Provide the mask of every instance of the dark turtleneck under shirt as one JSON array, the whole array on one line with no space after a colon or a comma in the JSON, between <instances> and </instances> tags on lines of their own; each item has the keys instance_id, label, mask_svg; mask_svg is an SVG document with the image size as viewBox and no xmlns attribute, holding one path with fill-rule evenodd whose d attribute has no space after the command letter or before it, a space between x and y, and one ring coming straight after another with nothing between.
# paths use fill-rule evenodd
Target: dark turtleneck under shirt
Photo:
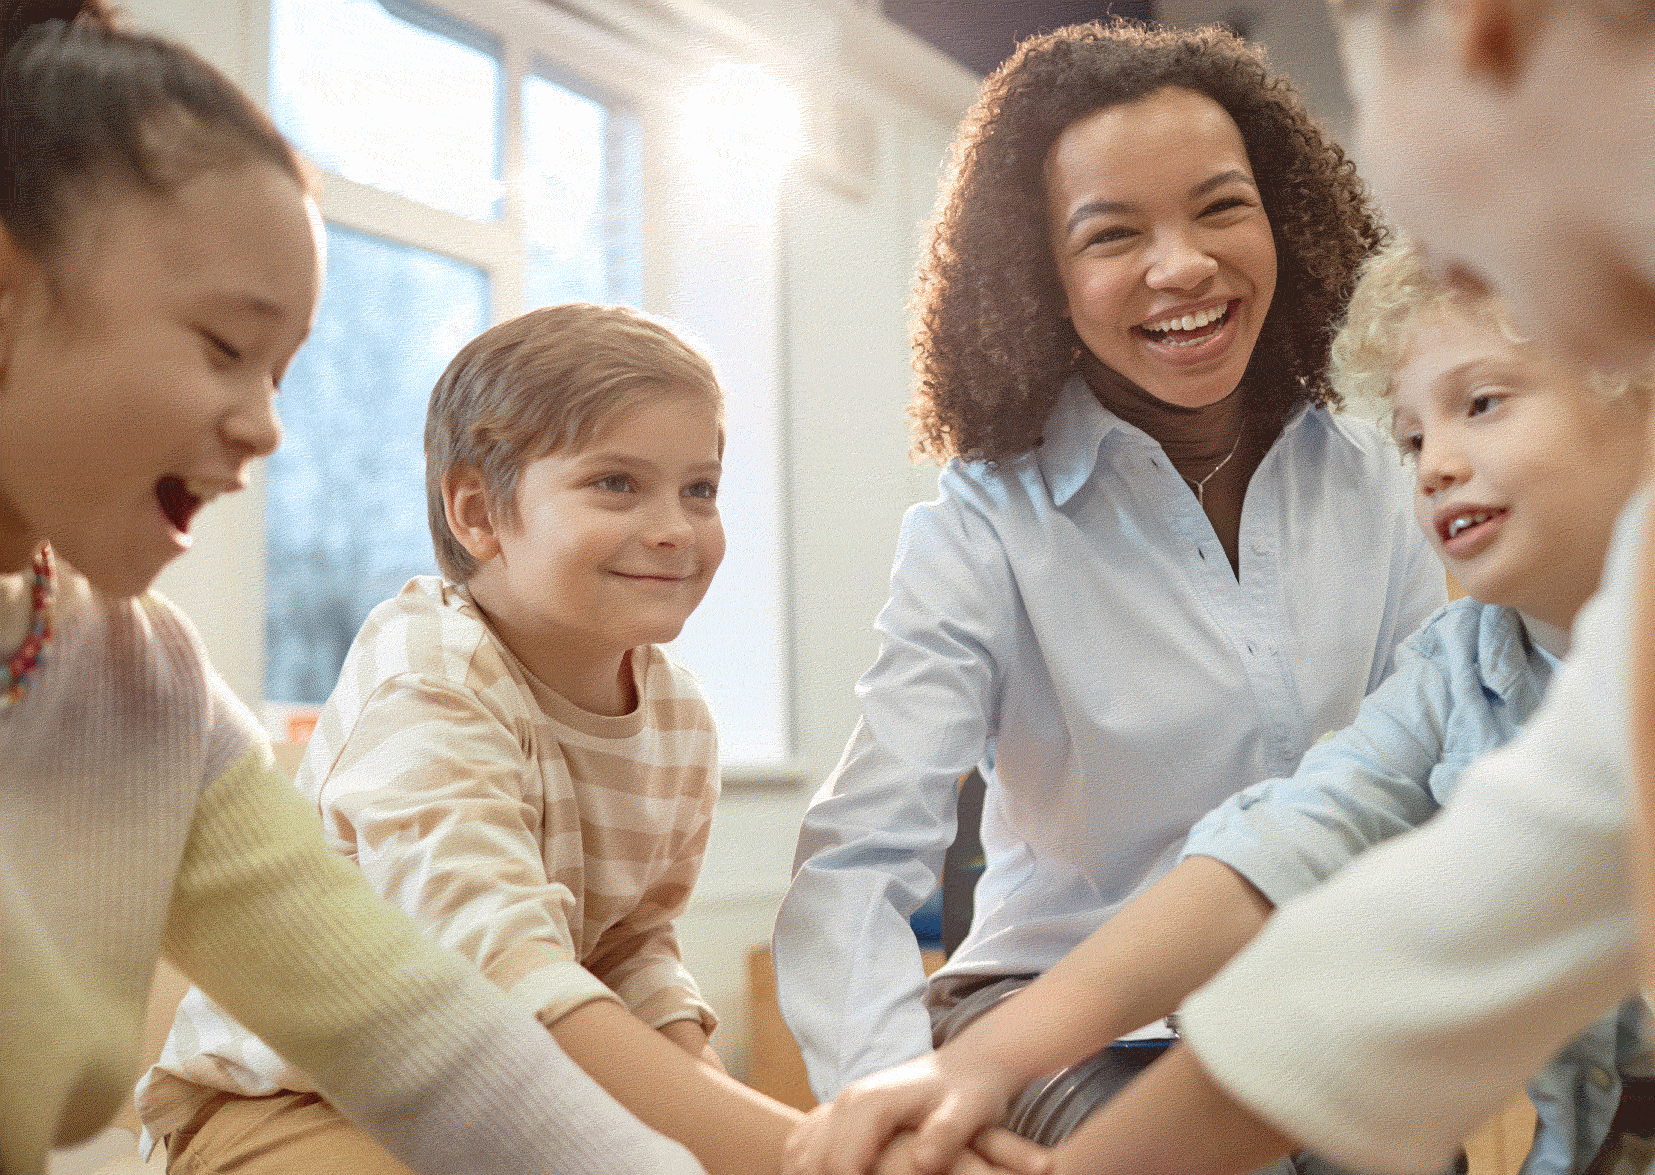
<instances>
[{"instance_id":1,"label":"dark turtleneck under shirt","mask_svg":"<svg viewBox=\"0 0 1655 1175\"><path fill-rule=\"evenodd\" d=\"M1244 395L1239 389L1216 403L1195 409L1161 401L1083 351L1079 369L1094 394L1105 407L1158 442L1194 496L1197 484L1207 477L1199 499L1236 575L1239 580L1239 526L1245 494L1250 478L1280 431L1280 422L1262 422L1249 413Z\"/></svg>"}]
</instances>

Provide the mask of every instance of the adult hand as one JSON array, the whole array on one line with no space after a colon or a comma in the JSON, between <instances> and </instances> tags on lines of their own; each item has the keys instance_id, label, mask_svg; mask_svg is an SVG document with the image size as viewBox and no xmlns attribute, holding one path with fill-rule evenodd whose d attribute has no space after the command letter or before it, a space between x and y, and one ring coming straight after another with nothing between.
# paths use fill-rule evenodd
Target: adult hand
<instances>
[{"instance_id":1,"label":"adult hand","mask_svg":"<svg viewBox=\"0 0 1655 1175\"><path fill-rule=\"evenodd\" d=\"M876 1163L898 1133L909 1131L893 1161L892 1170L925 1175L944 1175L971 1147L990 1162L1027 1175L1040 1175L1048 1169L1045 1150L995 1127L1021 1082L1009 1080L997 1066L960 1064L947 1048L850 1084L835 1101L813 1110L789 1138L784 1155L783 1175L862 1175L887 1169Z\"/></svg>"}]
</instances>

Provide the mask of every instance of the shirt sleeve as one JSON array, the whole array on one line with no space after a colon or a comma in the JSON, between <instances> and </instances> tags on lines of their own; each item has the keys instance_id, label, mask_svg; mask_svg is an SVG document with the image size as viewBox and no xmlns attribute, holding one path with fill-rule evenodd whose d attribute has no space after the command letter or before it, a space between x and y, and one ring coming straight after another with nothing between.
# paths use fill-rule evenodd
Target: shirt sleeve
<instances>
[{"instance_id":1,"label":"shirt sleeve","mask_svg":"<svg viewBox=\"0 0 1655 1175\"><path fill-rule=\"evenodd\" d=\"M527 781L534 766L518 734L469 690L413 673L394 676L376 690L357 717L317 795L324 818L354 851L356 862L374 890L406 912L435 940L475 962L483 973L548 1025L587 1001L618 996L581 964L570 927L581 906L576 894L548 874L541 806L527 797ZM547 804L547 819L556 819L557 808ZM564 818L578 820L579 812L567 810Z\"/></svg>"},{"instance_id":2,"label":"shirt sleeve","mask_svg":"<svg viewBox=\"0 0 1655 1175\"><path fill-rule=\"evenodd\" d=\"M1544 707L1515 741L1474 764L1435 820L1366 854L1326 885L1283 907L1255 942L1186 1004L1180 1021L1206 1070L1238 1100L1295 1138L1345 1165L1376 1172L1424 1172L1440 1168L1467 1134L1510 1099L1561 1045L1636 990L1636 942L1628 837L1631 800L1625 732L1625 681L1631 570L1624 558L1576 624L1576 653L1559 669Z\"/></svg>"},{"instance_id":3,"label":"shirt sleeve","mask_svg":"<svg viewBox=\"0 0 1655 1175\"><path fill-rule=\"evenodd\" d=\"M213 999L292 1063L312 1074L332 1102L420 1172L698 1172L702 1169L684 1149L643 1127L567 1058L549 1034L456 956L431 944L405 917L378 900L358 871L324 845L315 816L271 764L267 747L249 751L203 792L177 877L164 944L166 955Z\"/></svg>"},{"instance_id":4,"label":"shirt sleeve","mask_svg":"<svg viewBox=\"0 0 1655 1175\"><path fill-rule=\"evenodd\" d=\"M1440 807L1432 784L1443 763L1453 699L1449 675L1412 641L1399 655L1399 669L1362 703L1353 724L1311 746L1292 777L1269 780L1247 787L1204 817L1191 831L1182 855L1209 855L1236 870L1278 906L1326 881L1367 849L1426 822Z\"/></svg>"},{"instance_id":5,"label":"shirt sleeve","mask_svg":"<svg viewBox=\"0 0 1655 1175\"><path fill-rule=\"evenodd\" d=\"M941 502L912 509L905 520L892 579L892 596L876 622L883 638L879 658L857 686L863 712L841 760L804 815L791 887L780 908L773 942L781 1010L804 1055L813 1091L825 1101L847 1083L931 1050L930 1018L923 1001L926 979L909 916L935 891L956 826L957 781L984 758L996 719L998 688L994 643L1011 628L1014 590L1001 546L989 526L945 494Z\"/></svg>"},{"instance_id":6,"label":"shirt sleeve","mask_svg":"<svg viewBox=\"0 0 1655 1175\"><path fill-rule=\"evenodd\" d=\"M700 869L710 831L717 792L709 786L695 807L691 826L675 832L671 866L641 896L633 909L604 933L588 956L587 965L594 975L616 992L631 1012L652 1029L679 1020L696 1020L710 1036L719 1020L701 995L697 983L684 965L673 920L684 908Z\"/></svg>"}]
</instances>

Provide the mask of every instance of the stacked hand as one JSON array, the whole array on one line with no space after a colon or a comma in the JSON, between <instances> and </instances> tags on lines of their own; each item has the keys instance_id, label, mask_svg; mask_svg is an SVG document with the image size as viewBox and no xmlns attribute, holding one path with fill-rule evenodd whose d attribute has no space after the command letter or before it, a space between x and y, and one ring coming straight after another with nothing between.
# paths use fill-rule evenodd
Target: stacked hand
<instances>
[{"instance_id":1,"label":"stacked hand","mask_svg":"<svg viewBox=\"0 0 1655 1175\"><path fill-rule=\"evenodd\" d=\"M1048 1151L996 1125L1021 1083L990 1066L959 1064L945 1049L850 1084L834 1102L815 1108L788 1138L783 1165L784 1175L1044 1175L1052 1169Z\"/></svg>"}]
</instances>

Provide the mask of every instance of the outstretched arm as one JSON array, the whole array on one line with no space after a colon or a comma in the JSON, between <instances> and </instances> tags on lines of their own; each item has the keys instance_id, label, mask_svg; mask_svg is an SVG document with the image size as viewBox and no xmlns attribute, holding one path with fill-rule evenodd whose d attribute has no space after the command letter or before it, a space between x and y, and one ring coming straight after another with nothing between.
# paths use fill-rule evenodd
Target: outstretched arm
<instances>
[{"instance_id":1,"label":"outstretched arm","mask_svg":"<svg viewBox=\"0 0 1655 1175\"><path fill-rule=\"evenodd\" d=\"M551 1026L552 1035L573 1061L613 1097L653 1129L683 1143L713 1175L771 1175L778 1170L783 1143L802 1115L698 1061L660 1032L650 1029L617 1002L595 999L570 1011Z\"/></svg>"},{"instance_id":2,"label":"outstretched arm","mask_svg":"<svg viewBox=\"0 0 1655 1175\"><path fill-rule=\"evenodd\" d=\"M1242 1175L1299 1149L1298 1145L1230 1097L1208 1074L1187 1046L1179 1043L1054 1150L1054 1175L1140 1175L1178 1171L1182 1175Z\"/></svg>"},{"instance_id":3,"label":"outstretched arm","mask_svg":"<svg viewBox=\"0 0 1655 1175\"><path fill-rule=\"evenodd\" d=\"M851 1085L833 1104L817 1109L791 1140L786 1170L801 1175L860 1175L871 1170L888 1140L907 1127L917 1131L908 1151L915 1172L943 1172L980 1131L998 1120L1012 1097L1032 1079L1091 1055L1120 1035L1165 1015L1252 939L1269 916L1272 905L1239 874L1210 857L1191 857L1124 909L1037 981L990 1013L937 1052Z\"/></svg>"}]
</instances>

